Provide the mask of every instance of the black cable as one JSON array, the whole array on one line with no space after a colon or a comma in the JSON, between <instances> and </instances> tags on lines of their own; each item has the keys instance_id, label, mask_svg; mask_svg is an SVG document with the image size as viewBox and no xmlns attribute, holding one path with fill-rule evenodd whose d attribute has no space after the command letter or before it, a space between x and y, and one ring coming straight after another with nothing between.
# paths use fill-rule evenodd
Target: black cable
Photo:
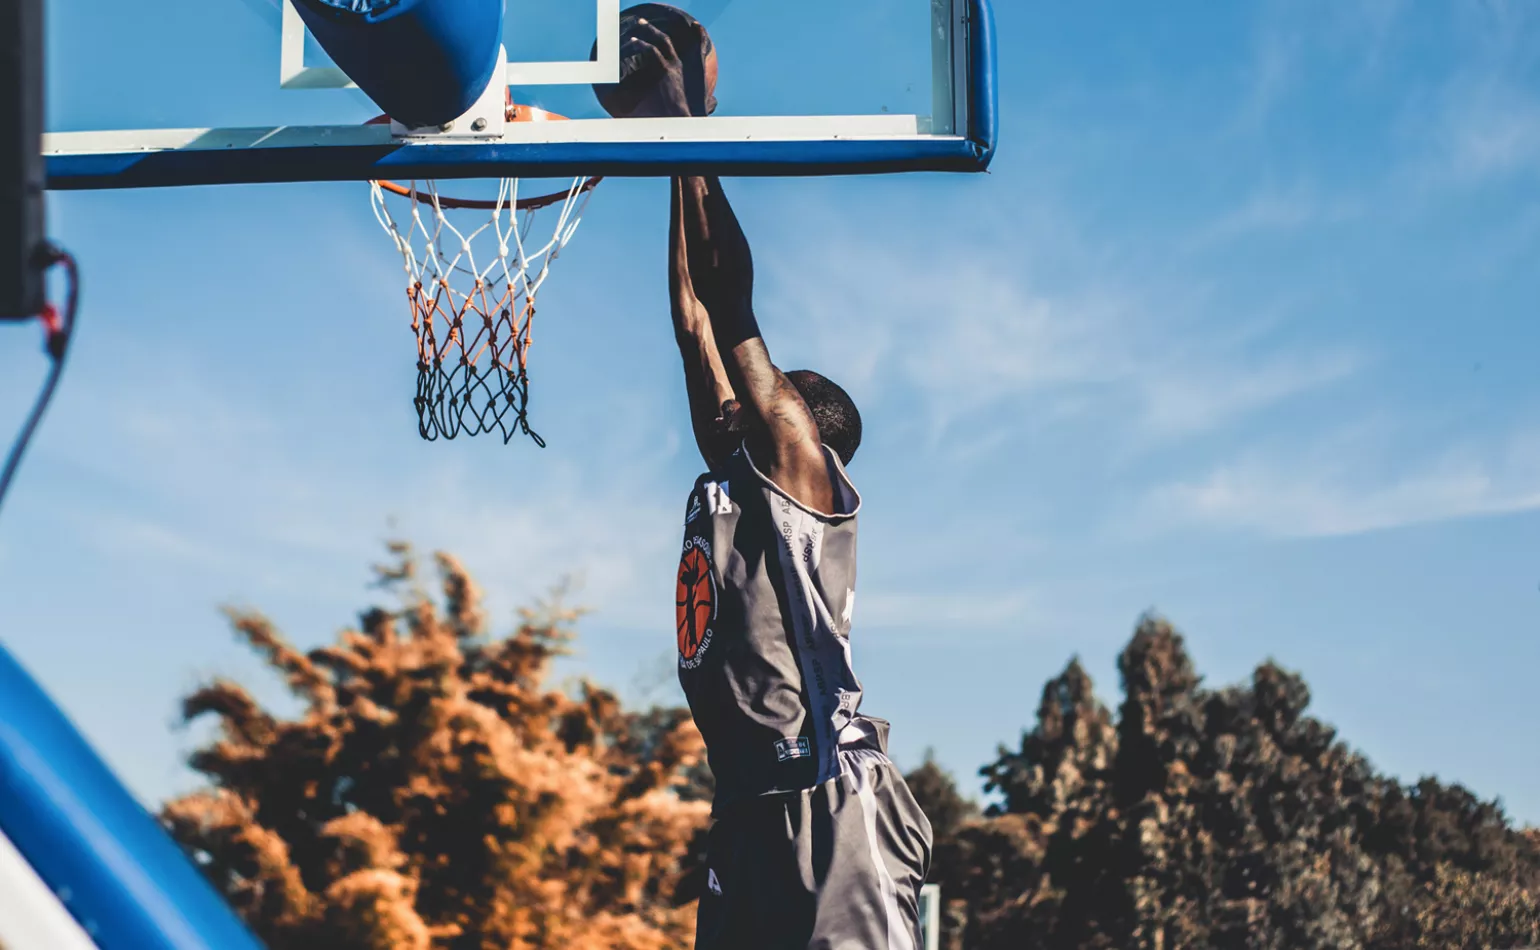
<instances>
[{"instance_id":1,"label":"black cable","mask_svg":"<svg viewBox=\"0 0 1540 950\"><path fill-rule=\"evenodd\" d=\"M22 457L51 399L62 372L75 323L78 295L78 269L74 258L60 247L50 245L46 252L44 268L60 265L66 272L67 288L62 318L50 303L41 316L47 331L45 348L52 361L48 376L23 427L7 455L4 467L0 472L0 507L3 502Z\"/></svg>"}]
</instances>

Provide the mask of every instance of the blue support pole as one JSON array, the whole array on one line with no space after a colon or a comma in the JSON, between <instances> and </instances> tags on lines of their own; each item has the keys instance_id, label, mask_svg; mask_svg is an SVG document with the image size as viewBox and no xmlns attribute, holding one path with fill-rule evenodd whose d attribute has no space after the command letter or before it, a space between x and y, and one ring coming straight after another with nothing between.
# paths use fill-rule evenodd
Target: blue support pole
<instances>
[{"instance_id":1,"label":"blue support pole","mask_svg":"<svg viewBox=\"0 0 1540 950\"><path fill-rule=\"evenodd\" d=\"M0 647L0 829L101 950L258 950L262 948L218 893L156 821L121 784L42 689L4 649Z\"/></svg>"}]
</instances>

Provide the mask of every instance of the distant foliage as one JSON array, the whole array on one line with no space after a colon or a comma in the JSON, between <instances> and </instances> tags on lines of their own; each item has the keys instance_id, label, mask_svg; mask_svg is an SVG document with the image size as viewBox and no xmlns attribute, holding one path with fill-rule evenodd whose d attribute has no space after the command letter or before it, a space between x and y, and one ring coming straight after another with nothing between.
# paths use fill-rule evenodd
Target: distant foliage
<instances>
[{"instance_id":1,"label":"distant foliage","mask_svg":"<svg viewBox=\"0 0 1540 950\"><path fill-rule=\"evenodd\" d=\"M210 787L166 805L162 819L257 933L276 950L521 950L539 948L662 950L692 945L695 913L687 878L698 863L710 792L700 786L702 741L683 709L626 713L612 694L587 684L575 698L543 684L551 661L562 652L576 614L556 604L528 612L510 637L490 640L477 586L454 559L438 556L438 602L414 583L418 565L405 545L395 545L398 562L379 572L403 603L399 610L371 609L332 646L300 654L259 613L230 612L235 630L283 676L305 711L292 720L267 712L240 685L216 680L184 700L184 717L218 716L220 738L190 758Z\"/></svg>"},{"instance_id":2,"label":"distant foliage","mask_svg":"<svg viewBox=\"0 0 1540 950\"><path fill-rule=\"evenodd\" d=\"M215 681L184 700L185 718L217 717L218 737L190 757L208 787L165 806L162 820L273 950L689 950L712 786L699 735L683 709L626 712L610 692L585 683L575 696L546 685L550 664L566 649L577 614L555 602L530 611L506 638L490 638L478 589L454 558L436 557L436 594L422 588L410 549L396 544L394 562L378 571L395 607L370 609L332 645L301 654L256 612L231 611L234 628L284 679L303 711L288 719L267 710L233 682ZM1443 950L1540 946L1540 831L1514 831L1499 806L1428 778L1409 788L1383 776L1306 710L1311 697L1301 677L1266 662L1245 686L1206 690L1172 627L1149 617L1119 658L1124 698L1115 715L1095 698L1091 679L1076 661L1043 688L1035 727L981 771L995 804L982 811L929 759L907 777L936 831L931 879L943 884L943 950L1360 950Z\"/></svg>"},{"instance_id":3,"label":"distant foliage","mask_svg":"<svg viewBox=\"0 0 1540 950\"><path fill-rule=\"evenodd\" d=\"M1310 692L1301 678L1270 663L1258 667L1249 686L1204 690L1178 634L1164 621L1148 618L1119 658L1125 698L1115 719L1093 694L1091 679L1076 661L1043 689L1036 727L981 771L1000 801L983 815L938 823L933 874L948 901L943 946L950 950L1034 950L1038 948L1255 948L1267 950L1512 948L1540 944L1540 833L1514 831L1499 806L1428 778L1409 788L1374 773L1366 759L1338 740L1333 729L1305 714ZM926 811L954 817L965 813L954 785L929 763L910 776Z\"/></svg>"}]
</instances>

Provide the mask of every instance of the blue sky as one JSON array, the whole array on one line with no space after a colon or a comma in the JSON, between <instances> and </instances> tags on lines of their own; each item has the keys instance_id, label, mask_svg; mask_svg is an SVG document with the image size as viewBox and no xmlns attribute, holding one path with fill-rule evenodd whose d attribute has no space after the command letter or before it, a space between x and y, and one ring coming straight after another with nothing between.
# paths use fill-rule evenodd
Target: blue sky
<instances>
[{"instance_id":1,"label":"blue sky","mask_svg":"<svg viewBox=\"0 0 1540 950\"><path fill-rule=\"evenodd\" d=\"M1532 750L1533 674L1540 661L1540 153L1540 7L1497 0L1286 0L1226 5L997 3L1002 141L991 175L729 182L757 256L759 313L774 357L842 379L864 410L868 436L851 472L865 496L855 650L871 712L894 720L895 757L912 766L929 745L963 781L1031 721L1042 683L1078 653L1116 703L1115 656L1147 608L1175 621L1210 684L1235 682L1268 656L1306 675L1319 714L1389 773L1459 781L1540 823L1540 760ZM420 443L410 405L413 354L394 260L357 183L53 195L51 228L84 262L82 326L64 385L0 519L0 632L147 802L190 786L179 759L197 735L172 729L178 696L216 672L279 692L227 633L219 604L259 606L304 646L326 641L374 599L367 570L391 535L459 553L486 586L499 619L570 574L590 612L570 675L587 673L635 698L672 703L670 601L684 499L697 470L666 310L664 182L609 180L541 297L533 411L549 449L485 440ZM144 123L260 116L279 93L224 89L226 74L277 72L259 0L192 4L170 26L54 0L54 127L100 126L131 105ZM834 76L858 90L879 70L868 32L841 65L776 74L747 44L762 25L750 0L722 11L723 104L794 112ZM14 430L45 370L30 328L0 332L0 424ZM168 42L207 80L144 102L138 86L176 81L154 53Z\"/></svg>"}]
</instances>

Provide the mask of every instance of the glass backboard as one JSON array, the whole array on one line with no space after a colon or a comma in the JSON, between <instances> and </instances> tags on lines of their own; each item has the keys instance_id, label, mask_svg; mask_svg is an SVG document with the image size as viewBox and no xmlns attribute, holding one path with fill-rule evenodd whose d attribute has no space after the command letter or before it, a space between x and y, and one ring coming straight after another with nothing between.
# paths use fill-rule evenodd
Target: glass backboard
<instances>
[{"instance_id":1,"label":"glass backboard","mask_svg":"<svg viewBox=\"0 0 1540 950\"><path fill-rule=\"evenodd\" d=\"M153 0L149 5L87 4L49 0L46 164L52 188L127 187L253 181L701 173L790 175L923 170L979 171L987 167L994 146L993 59L988 0L688 0L676 3L708 27L720 62L717 112L708 118L615 120L601 110L590 85L617 75L620 0L526 0L507 6L504 25L505 77L513 99L575 120L510 127L497 141L404 142L386 126L364 124L381 112L327 57L288 0Z\"/></svg>"}]
</instances>

